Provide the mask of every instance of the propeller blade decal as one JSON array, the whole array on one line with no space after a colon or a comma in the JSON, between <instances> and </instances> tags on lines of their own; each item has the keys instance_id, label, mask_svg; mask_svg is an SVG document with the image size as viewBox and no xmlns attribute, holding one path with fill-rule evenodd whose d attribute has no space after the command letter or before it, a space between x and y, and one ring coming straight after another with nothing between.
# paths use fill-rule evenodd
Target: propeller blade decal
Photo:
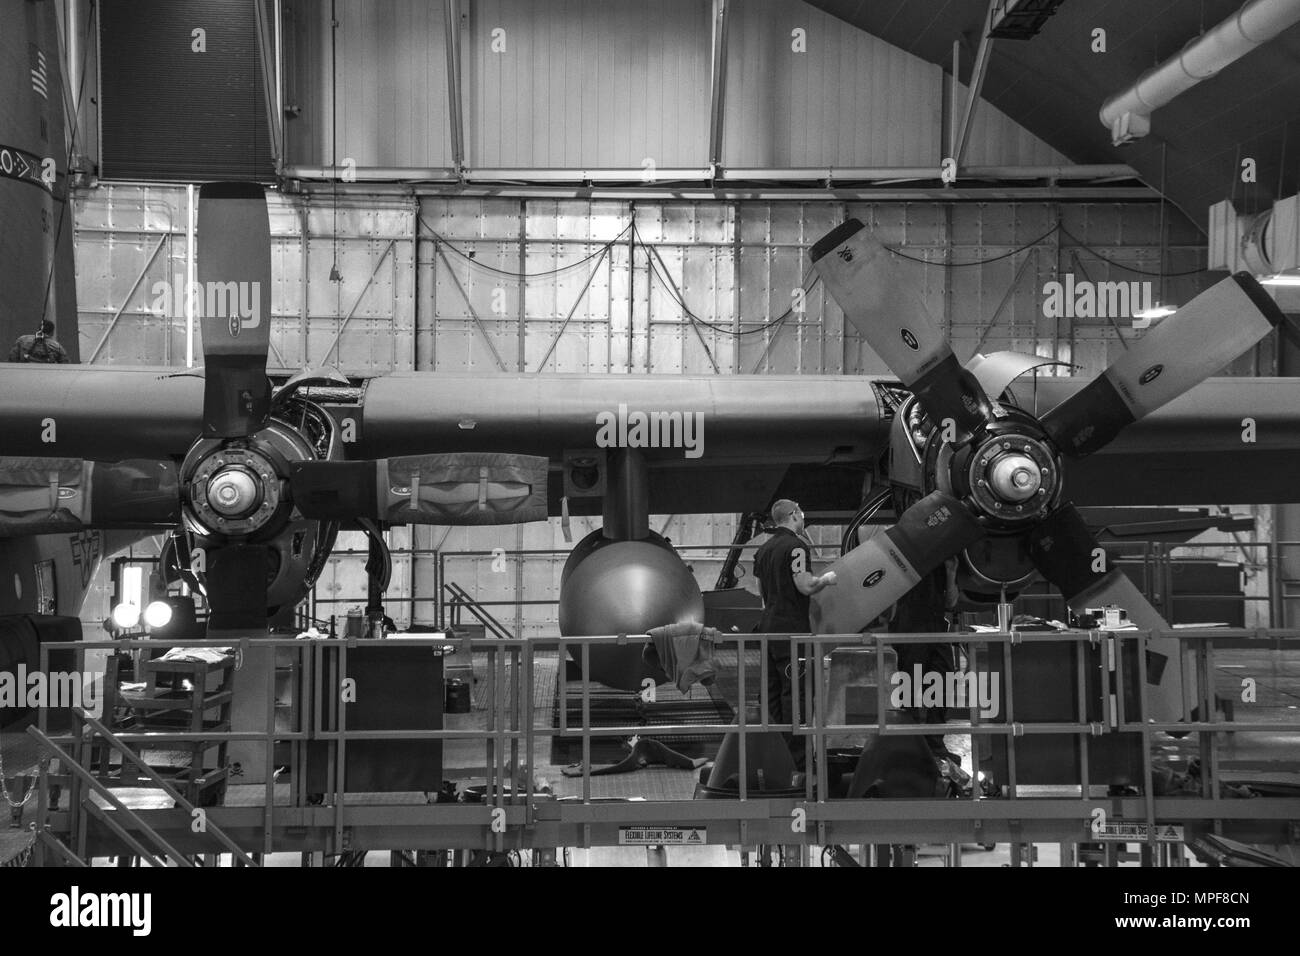
<instances>
[{"instance_id":1,"label":"propeller blade decal","mask_svg":"<svg viewBox=\"0 0 1300 956\"><path fill-rule=\"evenodd\" d=\"M891 253L873 237L860 221L851 218L816 243L810 253L816 270L850 322L908 389L915 393L933 422L937 424L951 417L961 432L969 434L985 423L992 411L989 399L973 375L962 366L929 315L914 284L901 275Z\"/></svg>"},{"instance_id":2,"label":"propeller blade decal","mask_svg":"<svg viewBox=\"0 0 1300 956\"><path fill-rule=\"evenodd\" d=\"M198 211L197 262L198 288L189 292L201 309L205 384L203 437L243 437L259 430L270 408L270 386L265 374L269 341L271 290L271 263L269 218L262 186L248 183L212 183L201 186Z\"/></svg>"},{"instance_id":3,"label":"propeller blade decal","mask_svg":"<svg viewBox=\"0 0 1300 956\"><path fill-rule=\"evenodd\" d=\"M1260 284L1247 273L1238 273L1212 286L1150 330L1089 385L1040 419L1062 452L1073 457L1083 457L1106 445L1120 430L1185 393L1227 365L1284 322L1284 314Z\"/></svg>"},{"instance_id":4,"label":"propeller blade decal","mask_svg":"<svg viewBox=\"0 0 1300 956\"><path fill-rule=\"evenodd\" d=\"M1043 520L1030 534L1029 549L1031 558L1043 577L1060 589L1069 607L1076 612L1092 607L1116 606L1124 609L1132 623L1141 629L1168 630L1167 623L1127 576L1117 569L1094 571L1095 552L1099 546L1074 505L1067 503ZM1147 642L1147 681L1151 688L1148 695L1150 710L1147 716L1160 722L1173 722L1184 718L1183 689L1185 665L1180 661L1180 642L1175 638L1152 637Z\"/></svg>"},{"instance_id":5,"label":"propeller blade decal","mask_svg":"<svg viewBox=\"0 0 1300 956\"><path fill-rule=\"evenodd\" d=\"M812 633L857 633L909 591L926 575L946 559L982 537L985 530L957 499L937 490L917 502L900 516L897 524L860 545L831 564L826 570L836 572L837 584L821 590L811 598Z\"/></svg>"}]
</instances>

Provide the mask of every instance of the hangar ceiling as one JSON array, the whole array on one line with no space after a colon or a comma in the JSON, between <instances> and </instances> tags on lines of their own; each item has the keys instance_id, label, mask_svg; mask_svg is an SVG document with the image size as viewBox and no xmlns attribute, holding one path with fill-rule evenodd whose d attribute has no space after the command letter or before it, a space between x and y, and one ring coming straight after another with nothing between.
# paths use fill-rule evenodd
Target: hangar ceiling
<instances>
[{"instance_id":1,"label":"hangar ceiling","mask_svg":"<svg viewBox=\"0 0 1300 956\"><path fill-rule=\"evenodd\" d=\"M1253 213L1298 190L1300 158L1300 26L1293 27L1153 113L1151 135L1117 148L1096 115L1105 99L1134 82L1145 70L1177 53L1187 42L1239 10L1243 0L1096 0L1065 0L1036 37L1026 41L1000 39L993 44L982 97L1077 163L1127 163L1164 194L1204 231L1210 203L1233 197L1240 211ZM950 69L953 40L962 39L961 80L968 82L989 4L986 0L810 0L812 5L909 52ZM1257 183L1241 183L1240 160L1248 156L1257 161ZM1090 51L1093 29L1106 29L1107 53Z\"/></svg>"}]
</instances>

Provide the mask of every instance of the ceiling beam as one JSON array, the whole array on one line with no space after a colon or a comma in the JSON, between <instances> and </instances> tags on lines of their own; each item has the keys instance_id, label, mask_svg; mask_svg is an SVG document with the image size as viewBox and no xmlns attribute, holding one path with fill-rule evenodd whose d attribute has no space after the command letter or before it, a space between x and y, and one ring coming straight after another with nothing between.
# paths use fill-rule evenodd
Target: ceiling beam
<instances>
[{"instance_id":1,"label":"ceiling beam","mask_svg":"<svg viewBox=\"0 0 1300 956\"><path fill-rule=\"evenodd\" d=\"M462 104L460 57L460 17L458 0L445 0L445 52L447 71L450 137L452 148L453 166L458 175L465 165L464 132Z\"/></svg>"},{"instance_id":2,"label":"ceiling beam","mask_svg":"<svg viewBox=\"0 0 1300 956\"><path fill-rule=\"evenodd\" d=\"M656 169L656 181L660 184L721 182L755 184L773 183L800 183L831 188L836 184L857 183L889 184L939 181L941 169L933 166L882 166L878 167L694 167ZM638 167L589 168L405 167L357 167L348 171L350 178L365 182L438 182L497 183L505 185L570 184L578 186L600 184L644 184L644 170ZM1088 182L1101 186L1101 180L1138 179L1137 171L1123 164L1010 165L971 166L964 169L963 179L1010 182L1061 181ZM342 176L333 166L292 165L284 168L285 179L331 181Z\"/></svg>"},{"instance_id":3,"label":"ceiling beam","mask_svg":"<svg viewBox=\"0 0 1300 956\"><path fill-rule=\"evenodd\" d=\"M981 95L993 42L992 32L1007 13L1004 0L990 0L973 68L968 94L959 125L955 133L955 140L952 154L957 166L961 167L968 142L976 108ZM954 68L953 81L954 85L958 82L956 56L958 47L954 45Z\"/></svg>"},{"instance_id":4,"label":"ceiling beam","mask_svg":"<svg viewBox=\"0 0 1300 956\"><path fill-rule=\"evenodd\" d=\"M796 185L779 186L735 185L714 188L704 183L654 186L503 183L499 184L443 181L379 182L330 182L292 181L286 189L289 193L357 195L366 197L389 196L456 196L464 198L517 198L643 201L729 202L743 201L762 202L927 202L931 203L994 202L1156 202L1160 194L1146 186L1087 185L1070 187L1033 185L954 186L800 187Z\"/></svg>"},{"instance_id":5,"label":"ceiling beam","mask_svg":"<svg viewBox=\"0 0 1300 956\"><path fill-rule=\"evenodd\" d=\"M722 159L726 81L726 68L729 13L727 0L712 0L712 72L711 77L709 162L715 169L721 167Z\"/></svg>"}]
</instances>

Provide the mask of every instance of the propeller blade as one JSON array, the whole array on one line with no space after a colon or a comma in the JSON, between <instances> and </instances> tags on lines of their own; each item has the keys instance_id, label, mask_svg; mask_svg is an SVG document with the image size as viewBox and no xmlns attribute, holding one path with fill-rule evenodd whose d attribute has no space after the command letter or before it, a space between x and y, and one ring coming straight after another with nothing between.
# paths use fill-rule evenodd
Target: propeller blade
<instances>
[{"instance_id":1,"label":"propeller blade","mask_svg":"<svg viewBox=\"0 0 1300 956\"><path fill-rule=\"evenodd\" d=\"M831 564L827 570L836 572L837 584L821 590L811 598L812 633L857 633L913 588L922 578L946 559L981 538L985 531L968 509L952 496L936 491L917 502L900 516L897 524L860 545Z\"/></svg>"},{"instance_id":2,"label":"propeller blade","mask_svg":"<svg viewBox=\"0 0 1300 956\"><path fill-rule=\"evenodd\" d=\"M250 631L264 633L267 627L267 592L271 549L264 545L228 545L209 549L206 554L203 582L209 608L208 629L212 631Z\"/></svg>"},{"instance_id":3,"label":"propeller blade","mask_svg":"<svg viewBox=\"0 0 1300 956\"><path fill-rule=\"evenodd\" d=\"M1247 273L1238 273L1210 287L1151 330L1086 387L1042 417L1041 422L1063 453L1080 459L1104 446L1128 425L1182 395L1241 355L1284 321L1284 314L1262 286Z\"/></svg>"},{"instance_id":4,"label":"propeller blade","mask_svg":"<svg viewBox=\"0 0 1300 956\"><path fill-rule=\"evenodd\" d=\"M1129 620L1140 629L1168 630L1167 623L1130 580L1118 568L1100 572L1093 570L1099 545L1073 504L1066 503L1044 519L1030 534L1028 543L1031 558L1042 576L1060 589L1069 607L1077 612L1090 607L1118 606L1127 612ZM1147 642L1148 718L1161 722L1174 722L1184 718L1183 691L1184 667L1180 657L1180 642L1175 638L1151 637ZM1187 678L1195 685L1189 671Z\"/></svg>"},{"instance_id":5,"label":"propeller blade","mask_svg":"<svg viewBox=\"0 0 1300 956\"><path fill-rule=\"evenodd\" d=\"M261 427L270 409L270 385L266 375L271 299L271 261L269 219L263 187L249 183L212 183L201 186L198 211L198 289L190 292L201 303L205 385L202 437L230 438L251 435Z\"/></svg>"},{"instance_id":6,"label":"propeller blade","mask_svg":"<svg viewBox=\"0 0 1300 956\"><path fill-rule=\"evenodd\" d=\"M179 490L175 464L166 461L132 460L114 463L101 463L72 458L8 458L0 458L0 535L9 536L53 533L91 528L106 529L172 527L180 521Z\"/></svg>"},{"instance_id":7,"label":"propeller blade","mask_svg":"<svg viewBox=\"0 0 1300 956\"><path fill-rule=\"evenodd\" d=\"M912 281L901 275L891 253L873 237L859 220L850 219L819 240L812 248L811 257L817 272L850 322L909 390L915 393L933 423L938 424L951 417L960 432L968 434L982 426L992 413L988 397L972 373L963 368L944 337L931 319Z\"/></svg>"},{"instance_id":8,"label":"propeller blade","mask_svg":"<svg viewBox=\"0 0 1300 956\"><path fill-rule=\"evenodd\" d=\"M541 520L547 518L547 482L549 461L546 457L485 453L463 453L408 456L360 462L298 462L291 467L290 481L296 507L307 518L346 520L368 518L394 524L473 525L510 524Z\"/></svg>"}]
</instances>

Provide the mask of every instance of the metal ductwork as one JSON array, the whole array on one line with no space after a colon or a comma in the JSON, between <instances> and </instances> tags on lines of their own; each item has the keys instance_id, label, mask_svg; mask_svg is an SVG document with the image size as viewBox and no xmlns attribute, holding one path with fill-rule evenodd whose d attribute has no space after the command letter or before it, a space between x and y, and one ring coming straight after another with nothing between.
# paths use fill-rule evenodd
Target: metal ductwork
<instances>
[{"instance_id":1,"label":"metal ductwork","mask_svg":"<svg viewBox=\"0 0 1300 956\"><path fill-rule=\"evenodd\" d=\"M1108 99L1100 110L1100 121L1111 131L1114 145L1120 145L1150 132L1150 114L1200 82L1215 75L1222 69L1300 21L1300 3L1295 0L1251 0L1233 15L1189 43L1180 53L1147 71L1132 86Z\"/></svg>"},{"instance_id":2,"label":"metal ductwork","mask_svg":"<svg viewBox=\"0 0 1300 956\"><path fill-rule=\"evenodd\" d=\"M1235 271L1246 270L1258 276L1300 272L1300 195L1293 195L1276 201L1269 209L1249 214L1238 213L1230 200L1224 200L1211 206L1209 210L1208 253L1208 268Z\"/></svg>"}]
</instances>

